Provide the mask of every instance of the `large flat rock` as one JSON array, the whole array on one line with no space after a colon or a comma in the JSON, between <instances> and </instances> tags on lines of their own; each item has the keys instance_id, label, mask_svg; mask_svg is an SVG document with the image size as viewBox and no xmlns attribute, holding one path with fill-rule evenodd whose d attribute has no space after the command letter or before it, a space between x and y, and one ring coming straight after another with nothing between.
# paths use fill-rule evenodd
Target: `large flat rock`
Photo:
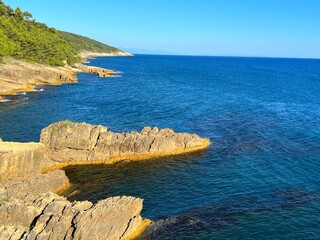
<instances>
[{"instance_id":1,"label":"large flat rock","mask_svg":"<svg viewBox=\"0 0 320 240\"><path fill-rule=\"evenodd\" d=\"M140 132L118 133L110 131L105 126L96 126L85 123L76 123L68 121L63 121L51 125L42 130L40 140L48 149L51 159L58 163L75 164L88 164L96 162L109 163L122 160L134 160L145 159L162 156L181 154L206 148L210 143L208 139L199 136L195 134L177 133L170 129L162 129L146 127Z\"/></svg>"},{"instance_id":2,"label":"large flat rock","mask_svg":"<svg viewBox=\"0 0 320 240\"><path fill-rule=\"evenodd\" d=\"M150 221L142 219L141 214L143 199L125 196L108 198L94 204L88 201L78 202L69 202L66 198L56 195L68 186L69 182L64 170L52 170L70 164L110 163L122 160L133 160L146 159L161 156L180 154L206 148L210 143L208 139L202 138L195 134L177 133L170 129L162 129L146 127L140 132L118 133L110 131L105 126L95 126L84 123L75 123L68 121L63 121L51 125L42 130L40 143L26 143L0 142L0 239L89 239L130 239L139 235L148 225Z\"/></svg>"}]
</instances>

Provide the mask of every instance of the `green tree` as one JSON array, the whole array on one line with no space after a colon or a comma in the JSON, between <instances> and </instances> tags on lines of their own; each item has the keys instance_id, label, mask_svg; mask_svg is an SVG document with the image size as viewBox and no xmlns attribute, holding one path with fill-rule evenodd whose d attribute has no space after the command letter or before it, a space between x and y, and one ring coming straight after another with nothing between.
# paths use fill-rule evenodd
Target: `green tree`
<instances>
[{"instance_id":1,"label":"green tree","mask_svg":"<svg viewBox=\"0 0 320 240\"><path fill-rule=\"evenodd\" d=\"M6 7L2 4L4 3L0 3L0 16L6 15Z\"/></svg>"},{"instance_id":2,"label":"green tree","mask_svg":"<svg viewBox=\"0 0 320 240\"><path fill-rule=\"evenodd\" d=\"M11 7L7 6L6 7L6 15L9 17L14 17L15 16L15 12L14 11Z\"/></svg>"},{"instance_id":3,"label":"green tree","mask_svg":"<svg viewBox=\"0 0 320 240\"><path fill-rule=\"evenodd\" d=\"M22 12L18 6L14 11L10 6L6 5L0 0L0 57L9 57L26 60L32 62L42 63L50 65L61 66L65 65L65 61L70 65L81 60L77 53L81 50L86 50L100 52L120 51L116 49L98 42L91 39L74 34L58 31L53 28L49 28L46 24L37 22L29 12Z\"/></svg>"},{"instance_id":4,"label":"green tree","mask_svg":"<svg viewBox=\"0 0 320 240\"><path fill-rule=\"evenodd\" d=\"M18 6L15 10L15 17L18 21L22 21L24 19L24 15L20 8Z\"/></svg>"},{"instance_id":5,"label":"green tree","mask_svg":"<svg viewBox=\"0 0 320 240\"><path fill-rule=\"evenodd\" d=\"M25 20L31 20L33 17L31 13L27 11L24 11L23 14Z\"/></svg>"}]
</instances>

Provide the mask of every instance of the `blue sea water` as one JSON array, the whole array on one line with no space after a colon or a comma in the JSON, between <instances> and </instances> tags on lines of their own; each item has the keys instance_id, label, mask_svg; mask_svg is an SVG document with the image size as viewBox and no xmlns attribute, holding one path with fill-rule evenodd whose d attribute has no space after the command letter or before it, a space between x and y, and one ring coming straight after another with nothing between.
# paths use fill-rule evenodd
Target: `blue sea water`
<instances>
[{"instance_id":1,"label":"blue sea water","mask_svg":"<svg viewBox=\"0 0 320 240\"><path fill-rule=\"evenodd\" d=\"M96 201L111 196L126 195L144 198L143 216L155 222L143 238L152 239L320 239L320 60L294 59L208 57L166 56L138 55L134 57L96 58L88 64L120 71L117 77L107 79L85 74L78 74L79 84L68 84L57 87L42 87L44 91L10 98L9 102L0 105L0 137L9 141L38 141L41 129L53 122L65 119L104 125L113 131L138 131L147 125L172 128L178 131L193 133L210 138L212 144L208 150L180 156L137 162L90 166L77 166L65 168L73 186L64 194L71 200L85 200Z\"/></svg>"}]
</instances>

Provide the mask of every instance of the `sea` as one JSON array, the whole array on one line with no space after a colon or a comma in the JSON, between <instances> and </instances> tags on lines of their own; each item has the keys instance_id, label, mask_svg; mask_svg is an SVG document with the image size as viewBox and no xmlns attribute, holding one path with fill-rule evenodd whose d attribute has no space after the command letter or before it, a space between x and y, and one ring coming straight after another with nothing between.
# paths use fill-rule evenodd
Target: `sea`
<instances>
[{"instance_id":1,"label":"sea","mask_svg":"<svg viewBox=\"0 0 320 240\"><path fill-rule=\"evenodd\" d=\"M153 224L141 239L320 239L320 60L308 59L176 56L137 55L133 57L102 57L90 60L87 64L117 70L117 74L111 78L100 78L96 75L78 74L78 84L66 84L59 86L35 86L41 91L8 97L7 102L0 104L0 138L6 141L37 142L42 128L54 122L67 119L73 121L104 125L112 131L124 132L139 131L145 126L168 127L180 132L194 133L210 139L212 143L208 149L194 153L135 162L121 162L111 165L76 166L64 168L73 186L63 194L70 200L88 200L94 202L113 196L125 195L144 198L142 216L152 220Z\"/></svg>"}]
</instances>

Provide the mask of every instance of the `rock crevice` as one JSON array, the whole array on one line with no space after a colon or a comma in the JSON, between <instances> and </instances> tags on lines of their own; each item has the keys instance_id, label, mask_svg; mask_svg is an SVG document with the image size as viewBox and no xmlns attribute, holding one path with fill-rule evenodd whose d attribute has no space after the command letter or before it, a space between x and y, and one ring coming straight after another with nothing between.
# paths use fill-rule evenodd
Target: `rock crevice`
<instances>
[{"instance_id":1,"label":"rock crevice","mask_svg":"<svg viewBox=\"0 0 320 240\"><path fill-rule=\"evenodd\" d=\"M63 121L51 125L41 131L40 143L13 143L0 141L0 239L21 239L25 240L44 239L132 239L139 235L151 222L141 217L143 199L125 196L108 198L94 204L87 201L77 202L70 202L65 198L56 194L65 190L69 185L69 181L63 170L56 170L66 165L74 164L111 163L124 160L137 160L184 153L206 148L209 144L209 140L202 138L195 134L177 133L170 129L162 129L147 127L143 128L141 132L121 133L112 132L103 126L95 126L84 123L75 123L68 121Z\"/></svg>"},{"instance_id":2,"label":"rock crevice","mask_svg":"<svg viewBox=\"0 0 320 240\"><path fill-rule=\"evenodd\" d=\"M42 130L40 140L41 143L47 147L49 154L51 160L55 162L57 166L67 164L107 163L111 163L122 160L137 160L163 156L181 154L206 148L210 143L208 139L202 138L195 134L177 133L170 129L162 129L146 127L140 132L122 133L118 133L110 131L105 127L101 126L95 126L85 123L74 123L67 121L63 121L51 125Z\"/></svg>"}]
</instances>

